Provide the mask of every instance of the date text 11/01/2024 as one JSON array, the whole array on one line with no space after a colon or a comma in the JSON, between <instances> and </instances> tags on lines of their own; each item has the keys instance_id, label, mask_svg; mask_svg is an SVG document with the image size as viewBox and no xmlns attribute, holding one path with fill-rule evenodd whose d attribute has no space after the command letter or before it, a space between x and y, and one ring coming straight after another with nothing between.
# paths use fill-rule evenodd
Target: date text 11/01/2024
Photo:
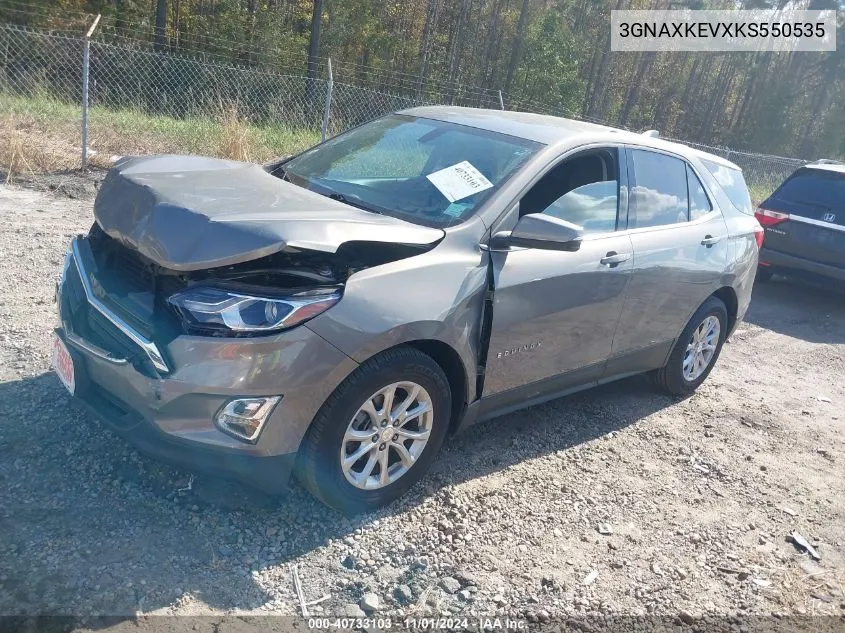
<instances>
[{"instance_id":1,"label":"date text 11/01/2024","mask_svg":"<svg viewBox=\"0 0 845 633\"><path fill-rule=\"evenodd\" d=\"M324 629L347 630L351 629L364 630L376 629L381 630L464 630L472 628L479 630L496 630L511 631L528 630L528 624L526 620L506 617L477 617L473 618L459 617L420 617L396 619L377 617L360 617L354 618L332 617L308 618L308 628L318 630Z\"/></svg>"}]
</instances>

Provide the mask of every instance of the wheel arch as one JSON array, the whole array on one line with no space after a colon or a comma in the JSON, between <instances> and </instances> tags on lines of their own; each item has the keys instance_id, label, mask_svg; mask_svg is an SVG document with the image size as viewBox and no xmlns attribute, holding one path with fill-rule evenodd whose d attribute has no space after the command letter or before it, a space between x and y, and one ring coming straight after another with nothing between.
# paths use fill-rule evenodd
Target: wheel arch
<instances>
[{"instance_id":1,"label":"wheel arch","mask_svg":"<svg viewBox=\"0 0 845 633\"><path fill-rule=\"evenodd\" d=\"M412 347L432 358L443 370L448 380L452 396L449 430L450 434L456 430L467 406L469 381L465 366L459 353L450 345L442 341L434 339L420 339L405 342L404 345Z\"/></svg>"},{"instance_id":2,"label":"wheel arch","mask_svg":"<svg viewBox=\"0 0 845 633\"><path fill-rule=\"evenodd\" d=\"M691 310L678 333L678 337L680 337L690 320L700 308L705 303L711 298L716 297L726 306L728 321L725 338L726 341L732 333L737 324L737 318L739 306L739 302L737 294L734 288L728 285L724 285L717 289L705 298ZM671 353L671 347L665 358L663 362L667 362ZM674 339L675 343L678 338Z\"/></svg>"},{"instance_id":3,"label":"wheel arch","mask_svg":"<svg viewBox=\"0 0 845 633\"><path fill-rule=\"evenodd\" d=\"M456 431L472 396L470 388L476 377L470 374L470 369L457 349L452 345L440 339L432 338L410 338L401 341L360 358L359 364L363 364L371 358L401 347L410 347L430 357L443 371L447 379L451 393L451 403L449 435Z\"/></svg>"},{"instance_id":4,"label":"wheel arch","mask_svg":"<svg viewBox=\"0 0 845 633\"><path fill-rule=\"evenodd\" d=\"M726 338L732 333L737 324L738 306L738 297L735 290L729 286L723 286L710 295L719 299L725 304L728 315L728 324Z\"/></svg>"}]
</instances>

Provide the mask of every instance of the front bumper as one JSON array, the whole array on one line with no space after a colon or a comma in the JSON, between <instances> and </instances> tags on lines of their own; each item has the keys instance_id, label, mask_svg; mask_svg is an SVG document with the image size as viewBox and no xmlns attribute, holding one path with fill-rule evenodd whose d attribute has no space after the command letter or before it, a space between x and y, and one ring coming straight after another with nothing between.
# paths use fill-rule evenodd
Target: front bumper
<instances>
[{"instance_id":1,"label":"front bumper","mask_svg":"<svg viewBox=\"0 0 845 633\"><path fill-rule=\"evenodd\" d=\"M845 269L817 262L778 251L769 249L764 246L760 252L759 259L760 265L769 270L777 271L779 269L786 271L795 271L817 277L830 278L845 281Z\"/></svg>"},{"instance_id":2,"label":"front bumper","mask_svg":"<svg viewBox=\"0 0 845 633\"><path fill-rule=\"evenodd\" d=\"M75 238L57 295L61 325L57 333L70 348L77 378L76 396L110 427L142 451L156 458L210 474L234 478L273 494L286 490L299 445L315 413L333 390L358 364L303 325L277 335L252 338L217 338L180 335L167 342L146 333L146 338L154 344L168 370L158 371L143 346L126 337L120 317L105 320L84 291L83 277L95 287L98 273L85 238ZM225 433L214 425L213 418L232 398L282 395L255 443L246 443ZM98 299L107 306L108 296Z\"/></svg>"},{"instance_id":3,"label":"front bumper","mask_svg":"<svg viewBox=\"0 0 845 633\"><path fill-rule=\"evenodd\" d=\"M89 370L92 359L81 352L78 346L69 342L66 332L60 329L55 332L68 346L74 361L76 380L75 397L104 424L126 440L140 451L156 459L205 474L235 479L256 487L269 494L279 494L285 492L295 463L296 452L277 455L261 455L184 439L162 430L155 420L148 419L133 409L117 395L92 380Z\"/></svg>"}]
</instances>

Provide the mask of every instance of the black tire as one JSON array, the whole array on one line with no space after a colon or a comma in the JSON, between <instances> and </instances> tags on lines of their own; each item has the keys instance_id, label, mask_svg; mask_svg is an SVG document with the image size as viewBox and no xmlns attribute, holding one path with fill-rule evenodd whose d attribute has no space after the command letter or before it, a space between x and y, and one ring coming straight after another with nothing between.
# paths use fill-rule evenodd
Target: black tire
<instances>
[{"instance_id":1,"label":"black tire","mask_svg":"<svg viewBox=\"0 0 845 633\"><path fill-rule=\"evenodd\" d=\"M403 346L378 354L361 365L330 395L315 417L299 449L297 461L297 475L299 480L314 496L327 505L347 515L370 511L390 503L403 495L425 475L443 442L449 428L451 415L451 393L448 381L442 369L431 357L413 348ZM427 444L408 471L394 482L377 489L365 490L352 485L346 478L341 467L339 456L348 425L366 399L386 385L403 380L412 381L423 387L430 396L434 413L431 431Z\"/></svg>"},{"instance_id":2,"label":"black tire","mask_svg":"<svg viewBox=\"0 0 845 633\"><path fill-rule=\"evenodd\" d=\"M755 283L765 283L770 282L774 274L771 270L758 266L755 279Z\"/></svg>"},{"instance_id":3,"label":"black tire","mask_svg":"<svg viewBox=\"0 0 845 633\"><path fill-rule=\"evenodd\" d=\"M683 396L691 394L704 382L717 361L724 343L727 332L728 322L727 310L725 304L716 297L711 296L702 305L691 318L679 337L665 365L653 374L656 385L663 391L674 396ZM692 340L693 332L710 316L715 316L719 321L720 329L718 343L714 354L704 372L694 380L690 381L683 376L683 363L688 344Z\"/></svg>"}]
</instances>

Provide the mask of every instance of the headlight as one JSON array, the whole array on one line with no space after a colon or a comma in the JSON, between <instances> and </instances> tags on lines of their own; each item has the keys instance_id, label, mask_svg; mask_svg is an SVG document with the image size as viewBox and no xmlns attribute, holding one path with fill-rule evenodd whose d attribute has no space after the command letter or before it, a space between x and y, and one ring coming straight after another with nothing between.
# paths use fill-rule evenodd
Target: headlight
<instances>
[{"instance_id":1,"label":"headlight","mask_svg":"<svg viewBox=\"0 0 845 633\"><path fill-rule=\"evenodd\" d=\"M290 328L323 312L339 301L342 296L337 289L324 289L283 297L259 296L242 292L207 286L191 287L171 296L167 301L175 307L190 326L203 329L237 332L268 332Z\"/></svg>"}]
</instances>

